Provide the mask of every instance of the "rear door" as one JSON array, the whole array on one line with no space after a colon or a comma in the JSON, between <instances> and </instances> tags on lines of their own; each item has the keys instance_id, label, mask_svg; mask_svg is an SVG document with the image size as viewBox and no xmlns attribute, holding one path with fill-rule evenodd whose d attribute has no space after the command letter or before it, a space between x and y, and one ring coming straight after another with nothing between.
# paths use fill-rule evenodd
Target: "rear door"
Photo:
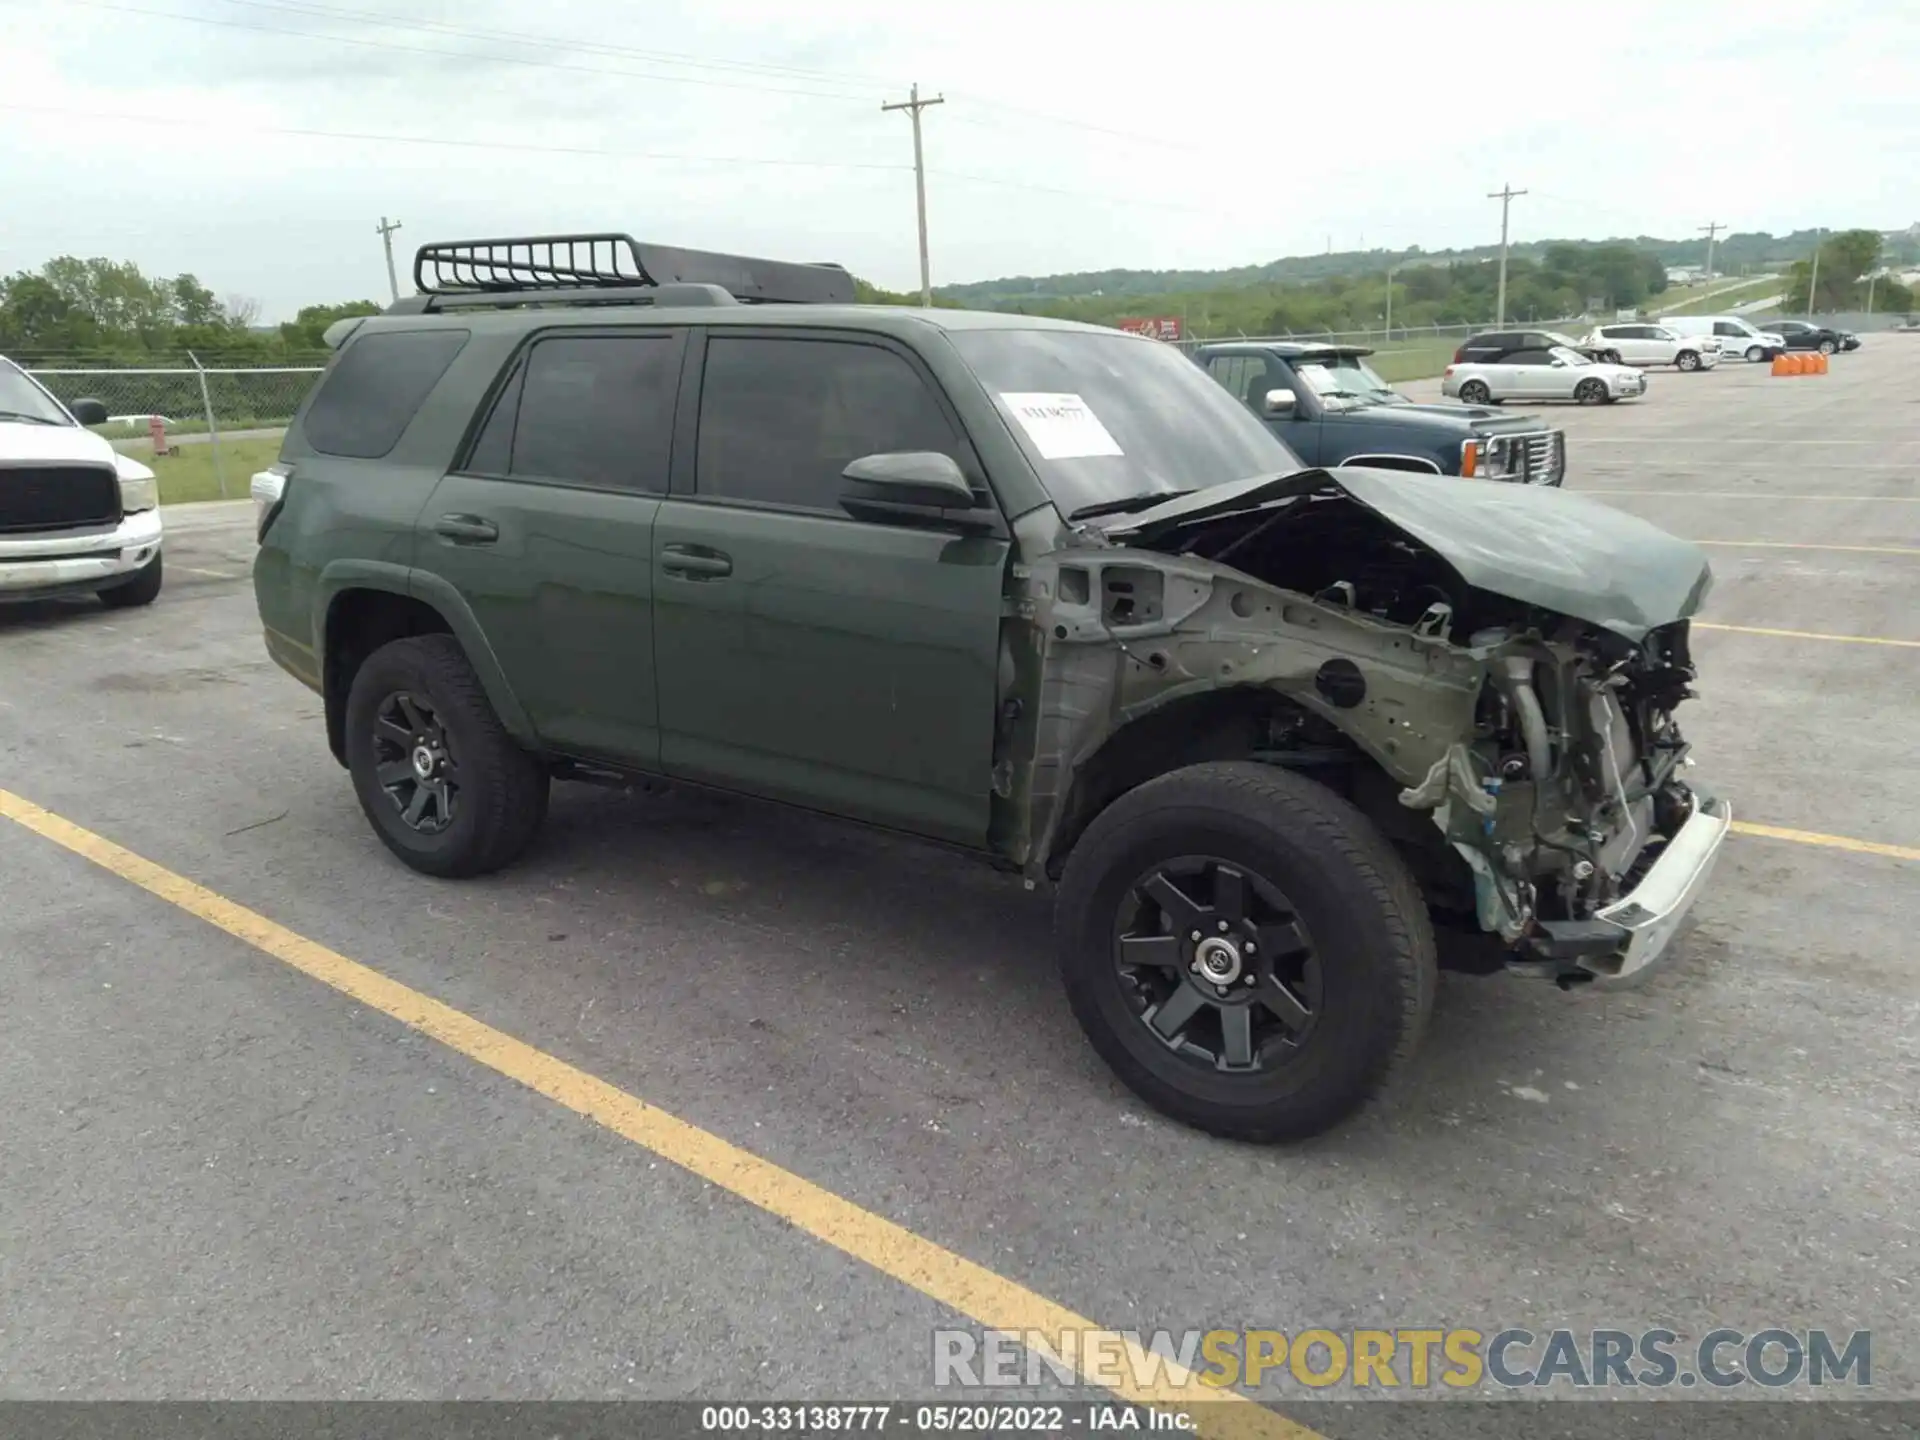
<instances>
[{"instance_id":1,"label":"rear door","mask_svg":"<svg viewBox=\"0 0 1920 1440\"><path fill-rule=\"evenodd\" d=\"M653 650L653 529L668 483L673 423L686 343L683 330L558 330L536 337L514 360L469 451L440 483L420 516L415 564L450 581L465 597L542 741L557 751L644 769L656 768L660 751Z\"/></svg>"},{"instance_id":2,"label":"rear door","mask_svg":"<svg viewBox=\"0 0 1920 1440\"><path fill-rule=\"evenodd\" d=\"M676 459L674 489L655 526L655 630L664 770L669 774L973 846L986 843L999 660L999 632L1009 548L1003 521L992 534L853 519L838 506L844 466L863 455L903 451L946 452L984 490L982 470L937 384L910 352L883 338L844 331L712 329L702 341L694 455Z\"/></svg>"},{"instance_id":3,"label":"rear door","mask_svg":"<svg viewBox=\"0 0 1920 1440\"><path fill-rule=\"evenodd\" d=\"M1505 389L1496 389L1496 393L1516 398L1557 398L1569 388L1564 382L1564 371L1552 365L1552 357L1545 348L1512 351L1507 354L1495 371Z\"/></svg>"}]
</instances>

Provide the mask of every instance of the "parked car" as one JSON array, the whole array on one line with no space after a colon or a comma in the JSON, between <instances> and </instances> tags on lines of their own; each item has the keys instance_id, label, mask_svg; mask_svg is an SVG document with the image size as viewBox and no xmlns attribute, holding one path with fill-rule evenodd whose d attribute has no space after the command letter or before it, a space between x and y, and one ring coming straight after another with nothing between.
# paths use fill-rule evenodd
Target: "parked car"
<instances>
[{"instance_id":1,"label":"parked car","mask_svg":"<svg viewBox=\"0 0 1920 1440\"><path fill-rule=\"evenodd\" d=\"M1193 358L1308 465L1358 465L1554 485L1562 483L1566 466L1565 433L1536 418L1459 405L1418 404L1399 394L1366 363L1369 348L1318 344L1225 342L1199 347Z\"/></svg>"},{"instance_id":2,"label":"parked car","mask_svg":"<svg viewBox=\"0 0 1920 1440\"><path fill-rule=\"evenodd\" d=\"M1644 395L1648 386L1644 372L1632 366L1590 360L1585 354L1561 345L1549 349L1510 352L1495 360L1449 364L1443 372L1442 393L1470 404L1482 405L1510 400L1566 400L1584 404L1608 403Z\"/></svg>"},{"instance_id":3,"label":"parked car","mask_svg":"<svg viewBox=\"0 0 1920 1440\"><path fill-rule=\"evenodd\" d=\"M1704 340L1710 337L1719 339L1724 357L1739 356L1752 363L1768 361L1786 350L1785 339L1777 332L1760 330L1740 316L1677 316L1663 318L1658 323L1686 337Z\"/></svg>"},{"instance_id":4,"label":"parked car","mask_svg":"<svg viewBox=\"0 0 1920 1440\"><path fill-rule=\"evenodd\" d=\"M1721 344L1717 336L1686 337L1664 325L1645 322L1599 325L1586 339L1588 352L1603 351L1617 357L1617 362L1637 366L1670 366L1685 373L1716 367L1721 358Z\"/></svg>"},{"instance_id":5,"label":"parked car","mask_svg":"<svg viewBox=\"0 0 1920 1440\"><path fill-rule=\"evenodd\" d=\"M1774 319L1768 321L1769 327L1782 336L1788 351L1818 351L1823 354L1831 355L1839 351L1851 351L1859 348L1860 340L1855 333L1798 320Z\"/></svg>"},{"instance_id":6,"label":"parked car","mask_svg":"<svg viewBox=\"0 0 1920 1440\"><path fill-rule=\"evenodd\" d=\"M0 601L33 599L75 593L94 593L111 608L150 605L162 587L162 526L154 471L119 452L85 426L106 423L106 407L97 400L77 400L70 409L17 365L0 356Z\"/></svg>"},{"instance_id":7,"label":"parked car","mask_svg":"<svg viewBox=\"0 0 1920 1440\"><path fill-rule=\"evenodd\" d=\"M1594 347L1555 331L1539 330L1484 331L1469 337L1455 350L1453 363L1504 363L1510 355L1562 348L1584 355L1587 359L1609 363L1622 363L1622 357L1610 349Z\"/></svg>"},{"instance_id":8,"label":"parked car","mask_svg":"<svg viewBox=\"0 0 1920 1440\"><path fill-rule=\"evenodd\" d=\"M416 871L457 878L500 869L534 842L555 778L628 785L638 776L744 794L936 841L1054 889L1058 957L1071 1007L1094 1047L1144 1100L1187 1122L1249 1140L1321 1131L1371 1097L1414 1047L1435 995L1435 922L1488 933L1518 971L1573 983L1629 978L1660 960L1713 865L1731 810L1689 787L1675 709L1694 692L1688 628L1712 581L1702 550L1618 509L1557 489L1359 467L1311 468L1173 346L1110 329L1005 313L858 305L846 270L659 248L604 234L427 245L415 258L415 296L332 332L339 349L292 422L269 481L253 581L268 654L321 697L325 737L381 842ZM684 962L640 955L671 984Z\"/></svg>"}]
</instances>

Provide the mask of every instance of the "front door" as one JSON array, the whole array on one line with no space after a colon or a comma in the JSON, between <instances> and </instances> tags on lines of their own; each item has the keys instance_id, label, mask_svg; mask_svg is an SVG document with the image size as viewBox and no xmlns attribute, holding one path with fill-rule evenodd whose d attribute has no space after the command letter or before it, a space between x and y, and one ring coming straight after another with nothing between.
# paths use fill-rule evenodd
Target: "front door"
<instances>
[{"instance_id":1,"label":"front door","mask_svg":"<svg viewBox=\"0 0 1920 1440\"><path fill-rule=\"evenodd\" d=\"M571 331L540 337L520 356L462 467L442 479L418 519L417 567L447 579L465 598L542 741L557 751L649 769L658 765L659 743L653 648L653 531L667 486L673 420L685 342L684 331Z\"/></svg>"},{"instance_id":2,"label":"front door","mask_svg":"<svg viewBox=\"0 0 1920 1440\"><path fill-rule=\"evenodd\" d=\"M675 490L655 523L655 650L660 689L662 764L666 773L969 845L984 845L987 833L1002 610L1010 543L1003 537L852 519L838 505L844 466L866 454L905 451L947 452L979 485L981 469L931 378L907 352L872 336L728 330L712 332L706 342L693 463L676 469Z\"/></svg>"}]
</instances>

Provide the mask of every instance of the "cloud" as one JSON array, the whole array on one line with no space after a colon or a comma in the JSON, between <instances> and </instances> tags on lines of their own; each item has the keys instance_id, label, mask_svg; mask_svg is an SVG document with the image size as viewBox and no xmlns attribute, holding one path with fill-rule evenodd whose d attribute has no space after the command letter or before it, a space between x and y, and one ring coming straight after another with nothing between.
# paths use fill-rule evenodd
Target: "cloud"
<instances>
[{"instance_id":1,"label":"cloud","mask_svg":"<svg viewBox=\"0 0 1920 1440\"><path fill-rule=\"evenodd\" d=\"M1893 6L1715 0L1685 7L1619 0L1573 24L1509 0L1484 0L1469 27L1448 7L1377 0L1367 8L1203 1L1153 15L1075 0L914 8L889 0L819 0L803 8L744 1L550 0L536 9L495 0L73 0L10 18L9 85L0 99L0 179L10 209L0 268L34 267L54 253L113 253L160 272L192 269L218 291L260 295L271 318L310 302L384 292L376 219L397 214L406 245L435 236L619 228L671 243L838 260L901 289L917 282L908 124L878 107L916 81L947 100L924 117L935 279L1131 266L1219 266L1334 246L1476 244L1497 235L1499 206L1483 197L1507 180L1531 192L1513 205L1514 235L1687 234L1710 218L1744 229L1904 222L1917 106L1901 62L1920 51L1920 20Z\"/></svg>"}]
</instances>

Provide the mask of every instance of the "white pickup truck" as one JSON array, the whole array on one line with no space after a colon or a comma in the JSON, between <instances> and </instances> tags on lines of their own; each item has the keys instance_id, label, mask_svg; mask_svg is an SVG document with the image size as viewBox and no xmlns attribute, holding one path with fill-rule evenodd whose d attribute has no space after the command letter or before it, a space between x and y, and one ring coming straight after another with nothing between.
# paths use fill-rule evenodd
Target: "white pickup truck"
<instances>
[{"instance_id":1,"label":"white pickup truck","mask_svg":"<svg viewBox=\"0 0 1920 1440\"><path fill-rule=\"evenodd\" d=\"M81 400L69 408L13 362L0 356L0 602L90 591L114 608L148 605L158 597L162 582L162 526L154 471L117 451L85 425L106 423L106 409L99 401Z\"/></svg>"}]
</instances>

